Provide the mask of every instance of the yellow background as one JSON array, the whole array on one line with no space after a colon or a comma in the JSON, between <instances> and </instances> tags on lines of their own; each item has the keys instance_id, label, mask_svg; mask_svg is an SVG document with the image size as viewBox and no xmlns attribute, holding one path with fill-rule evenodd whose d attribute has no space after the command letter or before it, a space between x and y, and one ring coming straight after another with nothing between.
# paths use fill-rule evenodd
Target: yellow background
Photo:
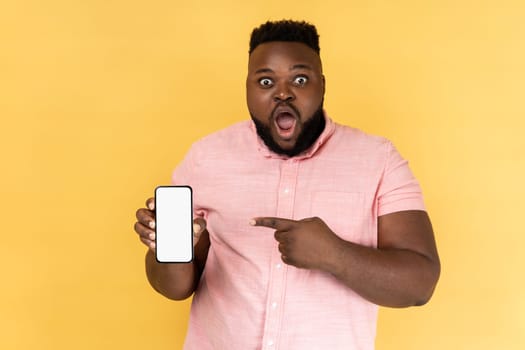
<instances>
[{"instance_id":1,"label":"yellow background","mask_svg":"<svg viewBox=\"0 0 525 350\"><path fill-rule=\"evenodd\" d=\"M144 248L133 233L134 213L153 192L155 185L169 183L171 172L195 139L247 117L244 88L249 32L266 19L306 19L318 25L327 83L326 109L335 120L393 140L421 182L434 226L442 262L442 276L432 302L421 308L380 310L377 349L525 349L525 330L523 197L524 160L525 4L519 0L343 1L127 1L3 0L0 4L1 230L0 349L179 349L186 330L189 302L168 302L150 288L143 273Z\"/></svg>"}]
</instances>

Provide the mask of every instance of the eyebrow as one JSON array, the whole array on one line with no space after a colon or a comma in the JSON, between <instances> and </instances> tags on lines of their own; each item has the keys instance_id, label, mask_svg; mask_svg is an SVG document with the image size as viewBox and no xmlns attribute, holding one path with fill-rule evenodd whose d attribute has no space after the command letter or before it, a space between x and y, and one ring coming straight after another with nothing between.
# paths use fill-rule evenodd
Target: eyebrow
<instances>
[{"instance_id":1,"label":"eyebrow","mask_svg":"<svg viewBox=\"0 0 525 350\"><path fill-rule=\"evenodd\" d=\"M295 64L297 65L293 65L290 69L290 71L302 69L311 70L313 70L314 69L310 66L306 64ZM268 73L273 73L274 71L272 69L268 68L262 68L257 70L253 73L257 74Z\"/></svg>"}]
</instances>

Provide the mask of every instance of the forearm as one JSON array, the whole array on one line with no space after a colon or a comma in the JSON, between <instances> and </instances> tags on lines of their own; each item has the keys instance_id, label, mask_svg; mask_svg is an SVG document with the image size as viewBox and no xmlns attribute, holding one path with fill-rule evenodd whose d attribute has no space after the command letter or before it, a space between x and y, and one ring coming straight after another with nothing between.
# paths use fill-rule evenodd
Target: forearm
<instances>
[{"instance_id":1,"label":"forearm","mask_svg":"<svg viewBox=\"0 0 525 350\"><path fill-rule=\"evenodd\" d=\"M170 299L177 300L182 300L187 298L192 295L196 288L200 275L198 265L193 261L189 263L160 263L156 261L153 251L148 250L145 260L147 277L150 284L156 291Z\"/></svg>"},{"instance_id":2,"label":"forearm","mask_svg":"<svg viewBox=\"0 0 525 350\"><path fill-rule=\"evenodd\" d=\"M430 298L438 279L440 270L439 262L413 251L400 249L377 249L366 247L340 240L323 269L328 272L364 298L379 305L393 307L405 307L425 304Z\"/></svg>"}]
</instances>

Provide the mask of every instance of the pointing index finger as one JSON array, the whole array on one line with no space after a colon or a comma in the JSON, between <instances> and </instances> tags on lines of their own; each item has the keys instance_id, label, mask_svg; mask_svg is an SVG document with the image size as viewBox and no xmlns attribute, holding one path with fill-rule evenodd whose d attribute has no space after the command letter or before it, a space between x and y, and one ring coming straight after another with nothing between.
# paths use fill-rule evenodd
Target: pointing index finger
<instances>
[{"instance_id":1,"label":"pointing index finger","mask_svg":"<svg viewBox=\"0 0 525 350\"><path fill-rule=\"evenodd\" d=\"M250 220L250 225L255 226L261 226L271 228L278 230L283 231L289 230L295 225L296 221L288 219L283 218L271 217L257 217Z\"/></svg>"}]
</instances>

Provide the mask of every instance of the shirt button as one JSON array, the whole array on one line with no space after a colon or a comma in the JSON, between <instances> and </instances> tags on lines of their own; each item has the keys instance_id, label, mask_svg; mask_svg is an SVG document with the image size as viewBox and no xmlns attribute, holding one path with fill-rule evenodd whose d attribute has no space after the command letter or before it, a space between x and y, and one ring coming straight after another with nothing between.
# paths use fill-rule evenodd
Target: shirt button
<instances>
[{"instance_id":1,"label":"shirt button","mask_svg":"<svg viewBox=\"0 0 525 350\"><path fill-rule=\"evenodd\" d=\"M277 302L273 302L271 306L273 308L271 309L276 309L277 307Z\"/></svg>"},{"instance_id":2,"label":"shirt button","mask_svg":"<svg viewBox=\"0 0 525 350\"><path fill-rule=\"evenodd\" d=\"M279 269L283 266L281 265L283 264L279 263L275 265L277 269Z\"/></svg>"},{"instance_id":3,"label":"shirt button","mask_svg":"<svg viewBox=\"0 0 525 350\"><path fill-rule=\"evenodd\" d=\"M284 188L284 193L287 194L289 193L289 189L287 187L285 190Z\"/></svg>"},{"instance_id":4,"label":"shirt button","mask_svg":"<svg viewBox=\"0 0 525 350\"><path fill-rule=\"evenodd\" d=\"M268 346L271 347L274 345L274 341L273 340L269 340L268 342Z\"/></svg>"}]
</instances>

